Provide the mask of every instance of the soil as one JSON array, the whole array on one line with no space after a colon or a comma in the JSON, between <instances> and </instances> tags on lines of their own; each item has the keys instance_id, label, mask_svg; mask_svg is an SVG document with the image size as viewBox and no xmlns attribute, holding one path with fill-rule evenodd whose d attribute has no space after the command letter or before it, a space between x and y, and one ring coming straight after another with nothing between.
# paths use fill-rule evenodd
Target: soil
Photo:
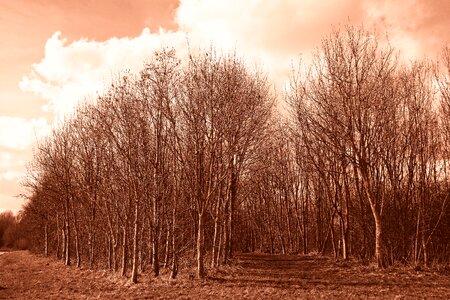
<instances>
[{"instance_id":1,"label":"soil","mask_svg":"<svg viewBox=\"0 0 450 300\"><path fill-rule=\"evenodd\" d=\"M0 254L0 299L244 299L315 299L319 298L330 299L365 299L369 298L396 299L450 299L450 274L427 271L415 271L410 268L391 268L379 271L373 265L362 266L357 262L337 262L329 257L311 256L253 254L238 255L233 266L209 272L208 279L201 281L193 279L193 270L180 270L181 274L176 280L169 280L167 273L155 279L149 274L141 274L138 284L130 284L129 280L109 271L90 270L86 268L66 267L61 262L54 259L32 254L26 251L16 251Z\"/></svg>"}]
</instances>

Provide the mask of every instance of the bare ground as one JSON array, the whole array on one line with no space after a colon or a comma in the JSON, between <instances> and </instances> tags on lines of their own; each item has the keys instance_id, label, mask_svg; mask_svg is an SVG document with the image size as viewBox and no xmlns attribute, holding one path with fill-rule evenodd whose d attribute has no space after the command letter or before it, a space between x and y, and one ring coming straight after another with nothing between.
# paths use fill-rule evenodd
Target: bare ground
<instances>
[{"instance_id":1,"label":"bare ground","mask_svg":"<svg viewBox=\"0 0 450 300\"><path fill-rule=\"evenodd\" d=\"M374 266L361 266L355 262L336 262L332 259L318 256L299 256L252 254L238 256L234 266L211 272L208 279L204 281L193 280L185 269L178 280L168 280L166 274L156 279L147 274L143 274L136 285L129 284L127 279L106 271L93 271L85 268L67 267L60 262L53 259L30 254L27 250L0 254L0 299L162 299L278 299L282 298L287 299L347 298L354 299L380 298L387 299L450 299L450 275L433 272L417 272L407 268L392 268L381 271L376 270Z\"/></svg>"}]
</instances>

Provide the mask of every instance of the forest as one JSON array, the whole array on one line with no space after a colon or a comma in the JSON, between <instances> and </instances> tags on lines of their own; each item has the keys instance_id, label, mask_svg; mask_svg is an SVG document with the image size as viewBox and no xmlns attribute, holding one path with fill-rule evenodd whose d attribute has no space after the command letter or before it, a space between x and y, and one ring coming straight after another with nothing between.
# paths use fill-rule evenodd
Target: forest
<instances>
[{"instance_id":1,"label":"forest","mask_svg":"<svg viewBox=\"0 0 450 300\"><path fill-rule=\"evenodd\" d=\"M173 279L189 265L195 266L196 276L201 279L207 277L208 271L233 262L236 253L258 252L267 253L329 255L341 260L356 259L364 263L375 263L379 269L398 264L425 269L450 262L450 48L443 48L437 60L405 61L389 43L363 28L350 26L324 37L312 61L294 68L285 91L276 92L265 72L248 66L245 60L235 53L222 53L213 48L190 52L186 57L180 57L173 49L163 48L151 55L138 74L124 70L104 92L85 100L47 137L38 143L23 182L28 200L17 218L18 236L35 252L58 257L64 264L109 270L128 277L134 284L145 271L158 277L164 268Z\"/></svg>"}]
</instances>

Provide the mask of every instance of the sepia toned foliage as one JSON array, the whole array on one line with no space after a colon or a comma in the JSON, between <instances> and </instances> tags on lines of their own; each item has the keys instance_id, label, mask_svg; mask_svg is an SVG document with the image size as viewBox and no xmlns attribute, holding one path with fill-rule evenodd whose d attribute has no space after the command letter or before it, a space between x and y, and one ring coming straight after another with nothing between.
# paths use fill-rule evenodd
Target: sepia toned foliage
<instances>
[{"instance_id":1,"label":"sepia toned foliage","mask_svg":"<svg viewBox=\"0 0 450 300\"><path fill-rule=\"evenodd\" d=\"M360 28L349 27L325 38L305 72L295 69L284 97L290 112L276 113L275 99L265 74L250 68L235 54L218 54L214 49L199 52L181 60L173 50L162 49L154 53L138 74L125 71L118 76L104 94L79 106L74 114L37 145L24 185L29 189L28 201L20 217L20 231L34 250L55 256L67 265L74 263L118 272L136 284L138 275L148 271L157 277L165 273L174 280L180 269L195 267L197 279L206 278L209 270L231 262L235 252L259 252L291 254L308 254L312 252L344 259L355 257L366 263L373 260L379 268L398 263L426 268L449 260L450 241L447 230L450 223L448 160L450 118L449 77L450 64L448 47L443 53L443 71L437 71L432 63L421 61L403 64L392 48L381 45L375 35Z\"/></svg>"}]
</instances>

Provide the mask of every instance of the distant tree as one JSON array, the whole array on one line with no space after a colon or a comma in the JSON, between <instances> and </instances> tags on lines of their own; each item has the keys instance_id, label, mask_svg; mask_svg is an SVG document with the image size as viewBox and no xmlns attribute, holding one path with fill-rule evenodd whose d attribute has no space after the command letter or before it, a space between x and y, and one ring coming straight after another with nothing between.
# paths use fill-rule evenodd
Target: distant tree
<instances>
[{"instance_id":1,"label":"distant tree","mask_svg":"<svg viewBox=\"0 0 450 300\"><path fill-rule=\"evenodd\" d=\"M4 247L11 248L13 247L15 242L16 236L16 232L17 222L16 218L12 212L10 211L6 211L1 213L0 214L0 248Z\"/></svg>"}]
</instances>

